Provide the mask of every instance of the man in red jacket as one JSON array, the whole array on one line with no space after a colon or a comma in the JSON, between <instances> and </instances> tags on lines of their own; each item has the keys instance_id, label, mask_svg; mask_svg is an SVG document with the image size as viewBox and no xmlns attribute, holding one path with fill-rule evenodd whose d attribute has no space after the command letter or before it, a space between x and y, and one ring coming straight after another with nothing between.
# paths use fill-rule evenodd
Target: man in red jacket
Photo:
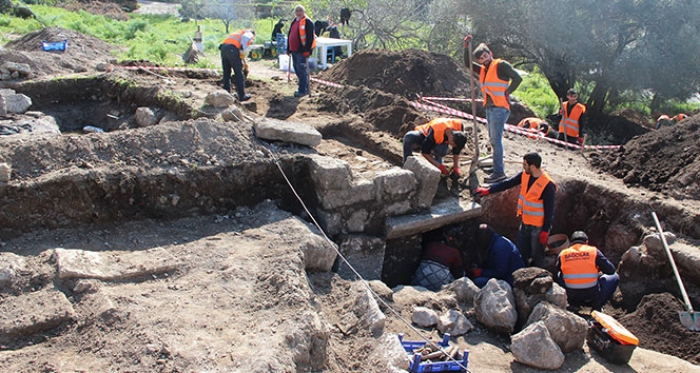
<instances>
[{"instance_id":1,"label":"man in red jacket","mask_svg":"<svg viewBox=\"0 0 700 373\"><path fill-rule=\"evenodd\" d=\"M295 9L295 18L292 22L288 35L288 53L291 57L294 69L299 81L298 90L294 93L294 97L301 97L307 95L309 91L308 59L316 44L314 23L310 18L306 16L305 9L302 5L297 5Z\"/></svg>"}]
</instances>

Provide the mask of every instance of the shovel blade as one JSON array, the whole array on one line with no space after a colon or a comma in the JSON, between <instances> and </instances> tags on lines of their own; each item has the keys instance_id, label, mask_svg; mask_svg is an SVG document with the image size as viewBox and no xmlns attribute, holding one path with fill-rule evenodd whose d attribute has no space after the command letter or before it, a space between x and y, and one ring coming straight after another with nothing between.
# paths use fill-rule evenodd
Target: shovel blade
<instances>
[{"instance_id":1,"label":"shovel blade","mask_svg":"<svg viewBox=\"0 0 700 373\"><path fill-rule=\"evenodd\" d=\"M691 331L700 332L700 314L696 313L684 312L679 312L679 316L681 324L686 328Z\"/></svg>"}]
</instances>

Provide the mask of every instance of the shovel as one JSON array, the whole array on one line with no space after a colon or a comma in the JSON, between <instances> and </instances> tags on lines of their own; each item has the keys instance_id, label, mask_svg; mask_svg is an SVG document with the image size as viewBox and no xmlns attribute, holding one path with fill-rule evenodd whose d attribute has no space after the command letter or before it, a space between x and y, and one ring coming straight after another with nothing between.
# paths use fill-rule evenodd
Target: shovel
<instances>
[{"instance_id":1,"label":"shovel","mask_svg":"<svg viewBox=\"0 0 700 373\"><path fill-rule=\"evenodd\" d=\"M652 215L666 252L668 256L683 297L687 311L680 311L679 314L680 321L683 326L691 331L700 332L700 314L695 313L686 291L675 262L666 240L657 216L655 212L652 212Z\"/></svg>"},{"instance_id":2,"label":"shovel","mask_svg":"<svg viewBox=\"0 0 700 373\"><path fill-rule=\"evenodd\" d=\"M476 117L476 103L473 64L472 57L473 49L471 39L468 44L468 61L469 65L467 68L469 72L470 80L471 110L473 125L474 149L474 155L471 161L468 178L468 183L471 195L472 195L478 186L479 188L479 182L475 173L479 165L479 150L478 131Z\"/></svg>"}]
</instances>

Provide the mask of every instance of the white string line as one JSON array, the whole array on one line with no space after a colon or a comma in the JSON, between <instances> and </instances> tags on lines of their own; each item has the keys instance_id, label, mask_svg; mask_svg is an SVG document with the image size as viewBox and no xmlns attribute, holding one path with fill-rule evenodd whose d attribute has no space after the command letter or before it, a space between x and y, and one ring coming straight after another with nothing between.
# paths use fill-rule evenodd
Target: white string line
<instances>
[{"instance_id":1,"label":"white string line","mask_svg":"<svg viewBox=\"0 0 700 373\"><path fill-rule=\"evenodd\" d=\"M373 290L369 284L355 269L336 247L335 243L329 238L309 210L293 186L282 168L278 159L270 150L263 146L260 146L271 156L286 182L303 208L323 237L327 241L331 247L358 279L362 282L372 295L388 309L401 321L424 340L432 347L437 349L442 352L450 360L456 363L462 369L469 373L472 372L459 361L447 354L445 349L440 346L427 337L423 335L421 331L417 329L407 320L395 310L382 298Z\"/></svg>"}]
</instances>

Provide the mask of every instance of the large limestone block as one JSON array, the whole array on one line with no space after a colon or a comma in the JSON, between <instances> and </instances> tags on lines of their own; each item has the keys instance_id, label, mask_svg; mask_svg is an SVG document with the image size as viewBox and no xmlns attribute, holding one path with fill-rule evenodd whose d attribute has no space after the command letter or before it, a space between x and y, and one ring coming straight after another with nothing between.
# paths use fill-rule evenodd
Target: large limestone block
<instances>
[{"instance_id":1,"label":"large limestone block","mask_svg":"<svg viewBox=\"0 0 700 373\"><path fill-rule=\"evenodd\" d=\"M430 207L437 190L441 175L440 171L437 169L424 158L420 157L410 156L404 164L404 168L413 172L418 184L417 196L415 201L417 209L425 209Z\"/></svg>"},{"instance_id":2,"label":"large limestone block","mask_svg":"<svg viewBox=\"0 0 700 373\"><path fill-rule=\"evenodd\" d=\"M5 96L5 105L7 113L21 114L25 113L32 104L31 98L23 94L13 94Z\"/></svg>"},{"instance_id":3,"label":"large limestone block","mask_svg":"<svg viewBox=\"0 0 700 373\"><path fill-rule=\"evenodd\" d=\"M449 310L444 314L439 317L437 326L438 330L442 333L448 333L454 337L465 334L471 330L473 326L466 317L460 312L456 310Z\"/></svg>"},{"instance_id":4,"label":"large limestone block","mask_svg":"<svg viewBox=\"0 0 700 373\"><path fill-rule=\"evenodd\" d=\"M58 265L58 277L62 279L77 278L91 278L111 281L150 275L167 272L178 268L182 263L162 247L145 251L135 252L121 252L117 253L95 252L83 250L56 248L53 255Z\"/></svg>"},{"instance_id":5,"label":"large limestone block","mask_svg":"<svg viewBox=\"0 0 700 373\"><path fill-rule=\"evenodd\" d=\"M51 289L21 295L17 297L3 297L0 301L0 342L5 343L12 339L29 337L35 334L55 328L75 319L75 312L71 304L62 292Z\"/></svg>"},{"instance_id":6,"label":"large limestone block","mask_svg":"<svg viewBox=\"0 0 700 373\"><path fill-rule=\"evenodd\" d=\"M582 349L588 328L588 323L581 317L573 313L554 306L546 302L540 302L533 310L528 319L526 325L530 325L540 321L544 323L551 337L559 347L564 354Z\"/></svg>"},{"instance_id":7,"label":"large limestone block","mask_svg":"<svg viewBox=\"0 0 700 373\"><path fill-rule=\"evenodd\" d=\"M521 363L538 369L557 370L564 364L565 356L553 340L544 322L539 321L530 325L519 333L511 337L511 350L516 360Z\"/></svg>"},{"instance_id":8,"label":"large limestone block","mask_svg":"<svg viewBox=\"0 0 700 373\"><path fill-rule=\"evenodd\" d=\"M285 121L269 118L260 118L255 122L254 127L256 136L266 140L281 141L314 147L320 144L322 137L321 133L311 126L303 123Z\"/></svg>"},{"instance_id":9,"label":"large limestone block","mask_svg":"<svg viewBox=\"0 0 700 373\"><path fill-rule=\"evenodd\" d=\"M406 236L416 235L440 228L446 225L457 223L482 215L482 208L479 204L455 198L456 199L447 199L430 207L430 210L424 213L392 217L386 219L386 233L387 239L393 239Z\"/></svg>"},{"instance_id":10,"label":"large limestone block","mask_svg":"<svg viewBox=\"0 0 700 373\"><path fill-rule=\"evenodd\" d=\"M140 127L147 127L155 125L157 122L157 117L155 113L151 108L145 107L140 107L136 109L135 116L136 123Z\"/></svg>"},{"instance_id":11,"label":"large limestone block","mask_svg":"<svg viewBox=\"0 0 700 373\"><path fill-rule=\"evenodd\" d=\"M342 254L361 276L366 280L380 280L383 266L386 245L384 240L376 237L354 235L356 236L346 236L341 239L339 247ZM355 280L355 275L344 261L341 261L337 271L338 275L349 280Z\"/></svg>"},{"instance_id":12,"label":"large limestone block","mask_svg":"<svg viewBox=\"0 0 700 373\"><path fill-rule=\"evenodd\" d=\"M365 179L359 179L354 181L353 181L349 188L334 190L331 192L325 192L319 193L319 198L324 208L329 210L336 209L340 207L349 206L359 203L370 201L374 198L374 185L373 181Z\"/></svg>"},{"instance_id":13,"label":"large limestone block","mask_svg":"<svg viewBox=\"0 0 700 373\"><path fill-rule=\"evenodd\" d=\"M438 322L438 314L434 310L424 307L415 307L413 310L411 319L413 323L419 326L425 328L435 326Z\"/></svg>"},{"instance_id":14,"label":"large limestone block","mask_svg":"<svg viewBox=\"0 0 700 373\"><path fill-rule=\"evenodd\" d=\"M476 312L477 320L490 329L500 333L513 333L518 317L515 300L511 289L507 282L501 280L491 279L480 291L474 298L474 307Z\"/></svg>"},{"instance_id":15,"label":"large limestone block","mask_svg":"<svg viewBox=\"0 0 700 373\"><path fill-rule=\"evenodd\" d=\"M231 105L235 102L235 98L230 93L224 92L214 92L207 95L205 100L206 104L210 105L216 108L225 108Z\"/></svg>"},{"instance_id":16,"label":"large limestone block","mask_svg":"<svg viewBox=\"0 0 700 373\"><path fill-rule=\"evenodd\" d=\"M388 170L377 173L375 181L375 185L377 193L377 200L387 200L391 201L396 199L396 197L404 196L412 192L416 192L417 182L413 172L395 167Z\"/></svg>"},{"instance_id":17,"label":"large limestone block","mask_svg":"<svg viewBox=\"0 0 700 373\"><path fill-rule=\"evenodd\" d=\"M348 163L342 160L335 158L315 155L309 156L310 164L310 173L316 187L321 189L324 192L336 190L350 189L352 177L350 167Z\"/></svg>"}]
</instances>

